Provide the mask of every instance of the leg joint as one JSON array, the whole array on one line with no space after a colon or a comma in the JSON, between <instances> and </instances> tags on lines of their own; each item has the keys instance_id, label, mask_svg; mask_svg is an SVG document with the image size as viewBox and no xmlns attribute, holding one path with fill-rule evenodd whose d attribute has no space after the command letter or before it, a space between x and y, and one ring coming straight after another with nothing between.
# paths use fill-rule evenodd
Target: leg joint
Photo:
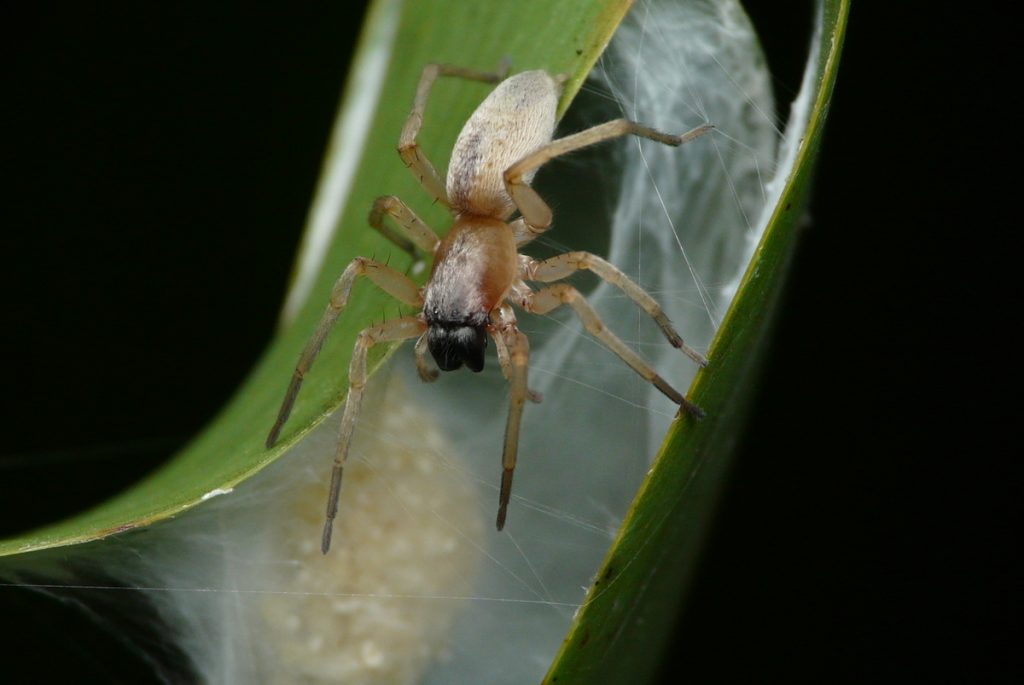
<instances>
[{"instance_id":1,"label":"leg joint","mask_svg":"<svg viewBox=\"0 0 1024 685\"><path fill-rule=\"evenodd\" d=\"M391 213L398 205L398 198L393 195L387 195L376 198L373 205L373 213L378 215L381 213Z\"/></svg>"}]
</instances>

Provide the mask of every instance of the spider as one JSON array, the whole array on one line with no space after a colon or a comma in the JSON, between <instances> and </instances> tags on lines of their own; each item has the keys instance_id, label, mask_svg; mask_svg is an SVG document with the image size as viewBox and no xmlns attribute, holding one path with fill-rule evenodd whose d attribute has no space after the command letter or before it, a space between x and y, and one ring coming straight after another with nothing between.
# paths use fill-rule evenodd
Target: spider
<instances>
[{"instance_id":1,"label":"spider","mask_svg":"<svg viewBox=\"0 0 1024 685\"><path fill-rule=\"evenodd\" d=\"M414 348L418 376L429 383L439 376L426 360L428 350L441 371L454 371L464 365L474 372L482 371L488 336L494 340L499 364L511 389L503 448L496 529L504 528L515 466L521 419L526 400L541 401L527 386L529 343L518 327L511 303L529 313L545 314L562 305L570 305L587 330L638 373L689 414L701 419L703 411L686 399L605 326L592 307L573 286L560 282L535 291L526 282L547 283L561 280L580 270L588 270L619 288L655 321L668 341L702 367L708 361L685 344L653 297L606 260L588 252L570 252L540 261L518 253L518 249L550 229L553 211L529 185L536 171L549 160L587 146L630 134L676 147L708 132L714 127L705 124L681 135L668 135L627 119L616 119L555 140L556 108L566 79L540 70L526 71L507 78L507 63L490 73L444 64L429 64L422 71L411 112L404 125L397 150L428 195L451 210L454 220L448 233L441 239L401 200L393 195L376 199L369 217L370 225L416 259L417 248L433 258L432 270L424 288L388 265L359 256L350 263L334 285L326 310L301 355L265 445L274 446L303 382L328 333L346 305L356 278L365 277L398 301L421 309L420 313L369 327L359 333L349 368L349 387L333 466L321 547L323 554L329 550L344 466L367 379L367 352L374 344L418 338ZM445 184L417 143L428 96L436 80L443 75L498 85L468 119L455 143ZM390 216L398 229L384 223Z\"/></svg>"}]
</instances>

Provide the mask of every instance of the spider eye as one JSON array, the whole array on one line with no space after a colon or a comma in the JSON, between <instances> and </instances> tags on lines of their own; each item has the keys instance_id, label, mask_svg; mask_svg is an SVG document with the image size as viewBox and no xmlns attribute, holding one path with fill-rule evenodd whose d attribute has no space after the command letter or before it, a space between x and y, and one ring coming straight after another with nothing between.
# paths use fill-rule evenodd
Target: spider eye
<instances>
[{"instance_id":1,"label":"spider eye","mask_svg":"<svg viewBox=\"0 0 1024 685\"><path fill-rule=\"evenodd\" d=\"M438 325L431 325L428 332L428 347L439 368L445 372L460 368L464 364L473 372L480 372L484 365L484 352L487 340L484 327L460 326L448 328Z\"/></svg>"}]
</instances>

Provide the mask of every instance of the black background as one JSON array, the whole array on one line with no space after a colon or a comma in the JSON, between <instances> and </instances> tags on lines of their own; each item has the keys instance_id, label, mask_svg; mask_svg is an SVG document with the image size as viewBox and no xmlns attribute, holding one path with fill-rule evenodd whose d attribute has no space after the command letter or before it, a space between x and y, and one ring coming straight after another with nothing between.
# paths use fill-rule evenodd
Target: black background
<instances>
[{"instance_id":1,"label":"black background","mask_svg":"<svg viewBox=\"0 0 1024 685\"><path fill-rule=\"evenodd\" d=\"M667 663L685 663L691 682L790 680L831 682L1014 681L1021 676L1013 553L1018 547L1012 498L1021 490L1009 431L1014 393L1007 386L1015 360L1001 336L1020 315L1011 293L1009 243L1020 222L997 210L1019 165L1007 116L1010 44L996 35L1001 17L947 3L860 3L854 8L817 177L810 228L803 236L745 443ZM207 421L252 367L272 332L361 15L336 3L306 3L273 13L222 4L189 8L63 5L6 10L4 138L3 253L5 411L0 459L0 535L36 526L100 501L155 468ZM0 640L1 667L33 666L35 681L152 682L145 662L72 609L20 590L0 587L0 621L8 632ZM749 2L784 99L794 94L806 41L806 2L779 14L778 3ZM48 480L46 500L35 497L40 479Z\"/></svg>"}]
</instances>

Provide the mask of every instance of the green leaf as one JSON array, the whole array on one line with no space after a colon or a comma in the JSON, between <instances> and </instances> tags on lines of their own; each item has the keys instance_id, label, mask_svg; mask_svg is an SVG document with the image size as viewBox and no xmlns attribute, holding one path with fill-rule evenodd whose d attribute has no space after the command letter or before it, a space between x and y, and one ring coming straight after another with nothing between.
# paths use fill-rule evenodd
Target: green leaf
<instances>
[{"instance_id":1,"label":"green leaf","mask_svg":"<svg viewBox=\"0 0 1024 685\"><path fill-rule=\"evenodd\" d=\"M626 517L566 641L544 681L549 684L592 683L596 672L604 684L647 682L661 657L661 648L668 638L725 475L735 437L743 428L753 380L794 245L798 226L808 195L813 164L817 155L834 83L849 9L849 0L826 0L819 5L816 62L809 65L814 98L806 130L797 150L796 160L768 226L708 356L713 363L696 377L689 396L707 412L707 418L699 422L687 417L674 423L652 468Z\"/></svg>"}]
</instances>

